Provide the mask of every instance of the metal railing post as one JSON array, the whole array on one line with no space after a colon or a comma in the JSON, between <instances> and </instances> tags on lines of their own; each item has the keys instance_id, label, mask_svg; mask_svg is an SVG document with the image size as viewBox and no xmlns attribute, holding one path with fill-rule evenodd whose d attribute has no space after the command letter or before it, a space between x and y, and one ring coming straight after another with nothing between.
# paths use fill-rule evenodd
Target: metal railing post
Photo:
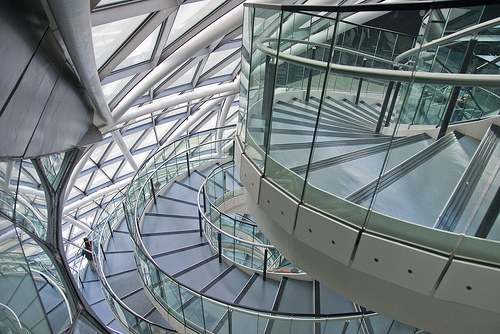
<instances>
[{"instance_id":1,"label":"metal railing post","mask_svg":"<svg viewBox=\"0 0 500 334\"><path fill-rule=\"evenodd\" d=\"M199 217L199 233L201 238L203 236L202 231L203 233L202 226L202 218L201 213L202 212L198 211Z\"/></svg>"},{"instance_id":2,"label":"metal railing post","mask_svg":"<svg viewBox=\"0 0 500 334\"><path fill-rule=\"evenodd\" d=\"M107 261L107 260L103 247L101 243L100 246L104 259Z\"/></svg>"},{"instance_id":3,"label":"metal railing post","mask_svg":"<svg viewBox=\"0 0 500 334\"><path fill-rule=\"evenodd\" d=\"M384 99L376 128L375 132L378 133L381 131L382 126L383 122L387 109L394 84L394 81L390 81L388 85Z\"/></svg>"},{"instance_id":4,"label":"metal railing post","mask_svg":"<svg viewBox=\"0 0 500 334\"><path fill-rule=\"evenodd\" d=\"M307 102L309 101L311 88L313 75L313 69L309 69L307 86L306 91L305 101ZM316 51L316 46L311 47L312 51L311 59L315 59Z\"/></svg>"},{"instance_id":5,"label":"metal railing post","mask_svg":"<svg viewBox=\"0 0 500 334\"><path fill-rule=\"evenodd\" d=\"M190 169L189 158L189 154L190 153L186 152L186 156L187 166L188 177L190 177Z\"/></svg>"},{"instance_id":6,"label":"metal railing post","mask_svg":"<svg viewBox=\"0 0 500 334\"><path fill-rule=\"evenodd\" d=\"M219 231L218 236L218 258L220 264L222 261L222 247L221 234Z\"/></svg>"},{"instance_id":7,"label":"metal railing post","mask_svg":"<svg viewBox=\"0 0 500 334\"><path fill-rule=\"evenodd\" d=\"M155 206L157 203L155 190L153 182L153 180L151 177L150 180L151 188L154 202Z\"/></svg>"},{"instance_id":8,"label":"metal railing post","mask_svg":"<svg viewBox=\"0 0 500 334\"><path fill-rule=\"evenodd\" d=\"M206 200L205 187L202 188L203 196L203 211L206 213L207 212L206 207Z\"/></svg>"},{"instance_id":9,"label":"metal railing post","mask_svg":"<svg viewBox=\"0 0 500 334\"><path fill-rule=\"evenodd\" d=\"M460 86L455 86L450 97L449 103L443 118L437 139L442 138L446 133L450 122L454 113L459 94L462 87ZM472 38L469 41L461 66L459 73L466 73L467 68L473 56L473 52L478 39Z\"/></svg>"},{"instance_id":10,"label":"metal railing post","mask_svg":"<svg viewBox=\"0 0 500 334\"><path fill-rule=\"evenodd\" d=\"M401 82L397 82L396 85L390 107L389 106L389 111L388 111L386 120L385 125L386 127L390 125L390 121L392 117L392 116L398 96L401 86Z\"/></svg>"},{"instance_id":11,"label":"metal railing post","mask_svg":"<svg viewBox=\"0 0 500 334\"><path fill-rule=\"evenodd\" d=\"M111 236L112 238L113 236L113 232L108 218L107 220L107 224L109 228Z\"/></svg>"},{"instance_id":12,"label":"metal railing post","mask_svg":"<svg viewBox=\"0 0 500 334\"><path fill-rule=\"evenodd\" d=\"M264 257L263 272L263 281L267 280L266 279L267 269L267 262L268 252L268 248L266 248L264 253Z\"/></svg>"},{"instance_id":13,"label":"metal railing post","mask_svg":"<svg viewBox=\"0 0 500 334\"><path fill-rule=\"evenodd\" d=\"M359 79L358 88L355 101L355 104L359 104L360 96L363 80L363 79L361 76ZM367 60L367 58L363 58L362 65L362 67L365 67Z\"/></svg>"}]
</instances>

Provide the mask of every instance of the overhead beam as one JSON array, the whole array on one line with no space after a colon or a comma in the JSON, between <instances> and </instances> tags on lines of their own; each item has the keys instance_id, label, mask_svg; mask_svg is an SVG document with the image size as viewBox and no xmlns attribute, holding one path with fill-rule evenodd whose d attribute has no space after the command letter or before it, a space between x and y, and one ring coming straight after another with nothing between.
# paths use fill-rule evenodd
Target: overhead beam
<instances>
[{"instance_id":1,"label":"overhead beam","mask_svg":"<svg viewBox=\"0 0 500 334\"><path fill-rule=\"evenodd\" d=\"M90 233L92 231L90 227L74 218L68 215L68 216L63 217L62 220L66 221L71 224L86 232L86 233Z\"/></svg>"},{"instance_id":2,"label":"overhead beam","mask_svg":"<svg viewBox=\"0 0 500 334\"><path fill-rule=\"evenodd\" d=\"M210 101L206 103L195 113L186 118L184 122L171 134L167 140L164 145L168 145L176 140L187 131L190 127L201 119L206 114L212 111L213 107L214 108L225 99L222 97Z\"/></svg>"},{"instance_id":3,"label":"overhead beam","mask_svg":"<svg viewBox=\"0 0 500 334\"><path fill-rule=\"evenodd\" d=\"M168 96L164 98L156 100L149 104L135 109L135 110L129 112L125 115L117 120L116 124L122 123L151 113L160 110L180 104L218 94L227 93L237 93L239 90L239 76L234 82L218 85L202 87L195 89L191 92L180 95L172 96ZM100 129L104 131L112 130L112 127Z\"/></svg>"},{"instance_id":4,"label":"overhead beam","mask_svg":"<svg viewBox=\"0 0 500 334\"><path fill-rule=\"evenodd\" d=\"M121 181L102 189L95 192L64 207L63 213L68 213L80 207L82 207L88 203L93 201L98 198L111 193L126 186L130 183L132 176Z\"/></svg>"},{"instance_id":5,"label":"overhead beam","mask_svg":"<svg viewBox=\"0 0 500 334\"><path fill-rule=\"evenodd\" d=\"M179 6L177 0L145 0L141 1L133 2L122 4L112 5L94 9L91 15L91 21L92 27L125 19L132 17L159 11L162 11L166 9L174 9Z\"/></svg>"},{"instance_id":6,"label":"overhead beam","mask_svg":"<svg viewBox=\"0 0 500 334\"><path fill-rule=\"evenodd\" d=\"M127 145L118 129L117 131L115 131L111 132L111 136L112 136L115 143L117 144L128 163L131 165L135 172L139 171L138 170L138 166L133 158Z\"/></svg>"},{"instance_id":7,"label":"overhead beam","mask_svg":"<svg viewBox=\"0 0 500 334\"><path fill-rule=\"evenodd\" d=\"M152 87L169 73L185 62L186 59L193 56L208 45L224 36L228 30L231 30L242 24L243 12L243 6L240 5L210 25L210 29L205 29L188 41L181 47L174 52L153 70L139 83L134 87L116 107L113 112L113 116L115 120L121 118L136 101Z\"/></svg>"},{"instance_id":8,"label":"overhead beam","mask_svg":"<svg viewBox=\"0 0 500 334\"><path fill-rule=\"evenodd\" d=\"M163 22L173 10L162 10L152 15L137 31L132 34L112 56L107 59L107 61L98 69L100 80L101 80L107 76L121 64L144 40L150 36L157 27L163 23Z\"/></svg>"}]
</instances>

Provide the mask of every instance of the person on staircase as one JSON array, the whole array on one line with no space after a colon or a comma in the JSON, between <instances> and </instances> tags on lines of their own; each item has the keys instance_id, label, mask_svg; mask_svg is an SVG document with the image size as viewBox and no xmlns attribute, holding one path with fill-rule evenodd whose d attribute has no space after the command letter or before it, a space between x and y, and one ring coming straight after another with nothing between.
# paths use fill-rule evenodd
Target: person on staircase
<instances>
[{"instance_id":1,"label":"person on staircase","mask_svg":"<svg viewBox=\"0 0 500 334\"><path fill-rule=\"evenodd\" d=\"M84 251L84 255L87 259L89 263L89 265L92 271L95 272L96 270L96 268L93 260L92 245L92 241L85 237L84 240L84 246L85 250Z\"/></svg>"}]
</instances>

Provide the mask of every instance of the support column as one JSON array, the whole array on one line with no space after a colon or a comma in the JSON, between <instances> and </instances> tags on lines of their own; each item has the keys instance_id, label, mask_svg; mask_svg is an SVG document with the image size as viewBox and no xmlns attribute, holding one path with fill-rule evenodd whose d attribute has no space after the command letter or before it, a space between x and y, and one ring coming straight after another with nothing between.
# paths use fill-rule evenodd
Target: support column
<instances>
[{"instance_id":1,"label":"support column","mask_svg":"<svg viewBox=\"0 0 500 334\"><path fill-rule=\"evenodd\" d=\"M455 110L456 104L461 88L460 86L455 86L450 97L449 103L444 116L442 122L437 139L442 138L446 133L450 122L452 117ZM466 71L472 58L474 49L477 42L475 38L470 39L460 68L459 73L466 73Z\"/></svg>"},{"instance_id":2,"label":"support column","mask_svg":"<svg viewBox=\"0 0 500 334\"><path fill-rule=\"evenodd\" d=\"M307 102L309 101L311 88L313 75L313 69L309 68L308 79L306 92L305 101ZM314 61L316 54L316 49L317 49L314 45L312 48L312 52L311 59L313 59Z\"/></svg>"},{"instance_id":3,"label":"support column","mask_svg":"<svg viewBox=\"0 0 500 334\"><path fill-rule=\"evenodd\" d=\"M275 80L276 66L276 60L270 56L266 56L266 63L265 72L263 93L262 104L262 113L264 117L265 121L264 132L264 139L263 143L264 149L267 154L268 150L267 148L269 140L271 121L273 99L274 95Z\"/></svg>"},{"instance_id":4,"label":"support column","mask_svg":"<svg viewBox=\"0 0 500 334\"><path fill-rule=\"evenodd\" d=\"M45 240L41 240L34 235L34 238L50 259L59 276L64 287L69 305L72 311L73 321L74 325L82 314L86 314L85 318L92 323L95 328L104 333L109 332L104 324L99 319L80 292L68 266L64 250L62 231L62 221L65 192L72 171L82 153L77 149L66 153L59 173L62 173L55 184L51 184L46 176L44 168L39 159L32 159L32 162L41 181L42 186L44 190L47 207L47 232Z\"/></svg>"}]
</instances>

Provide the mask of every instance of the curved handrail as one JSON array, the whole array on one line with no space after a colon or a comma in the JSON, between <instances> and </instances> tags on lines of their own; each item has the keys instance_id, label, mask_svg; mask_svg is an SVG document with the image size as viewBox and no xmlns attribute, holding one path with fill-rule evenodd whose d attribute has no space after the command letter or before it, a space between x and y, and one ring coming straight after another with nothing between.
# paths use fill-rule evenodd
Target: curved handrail
<instances>
[{"instance_id":1,"label":"curved handrail","mask_svg":"<svg viewBox=\"0 0 500 334\"><path fill-rule=\"evenodd\" d=\"M230 238L235 240L239 242L247 244L251 246L255 246L270 249L277 249L273 245L269 244L265 244L254 242L239 238L221 229L211 222L201 207L200 199L201 193L211 175L215 170L207 177L198 191L198 196L197 201L198 209L205 221L208 223L219 232ZM235 221L246 224L248 223L244 221L236 218L231 217L220 210L212 203L207 196L207 199L214 209L219 212L219 214ZM256 226L256 224L253 225Z\"/></svg>"},{"instance_id":2,"label":"curved handrail","mask_svg":"<svg viewBox=\"0 0 500 334\"><path fill-rule=\"evenodd\" d=\"M200 199L202 195L202 189L206 200L210 203L210 207L216 211L220 217L225 217L234 222L235 227L237 223L239 223L259 228L252 220L246 221L230 216L219 209L210 199L206 185L216 174L228 168L234 167L234 160L221 165L212 171L207 177L200 188L198 192L197 200L198 210L204 219L204 221L217 231L222 234L239 243L239 246L244 245L248 245L249 248L257 247L278 252L274 254L270 253L268 257L270 258L277 255L277 259L279 259L281 255L273 245L250 241L246 239L239 238L233 234L227 232L213 223L209 217L207 217L205 210L202 209ZM279 261L276 261L266 268L257 268L249 267L243 264L239 263L241 265L252 270L261 269L265 271L275 269L279 266L274 265ZM208 236L206 227L204 231L207 239L211 241L210 243L214 248L218 249L219 245L214 245L209 234ZM300 271L292 274L306 275L304 272ZM230 262L235 262L230 258L223 254ZM250 234L251 236L255 238L255 234ZM279 274L285 274L277 272ZM243 228L241 231L244 232ZM251 256L253 257L253 252Z\"/></svg>"},{"instance_id":3,"label":"curved handrail","mask_svg":"<svg viewBox=\"0 0 500 334\"><path fill-rule=\"evenodd\" d=\"M140 275L143 280L145 286L157 303L163 307L165 311L175 318L185 326L195 329L207 330L204 324L199 326L195 323L197 319L188 319L185 314L183 304L186 297L191 305L193 301L199 300L201 309L197 311L203 312L202 319L205 319L207 308L203 309L203 303L215 307L219 308L219 312L224 312L246 314L253 317L274 320L284 319L288 320L312 322L317 323L322 321L329 322L344 320L348 316L362 321L365 317L377 315L373 312L359 312L346 314L326 315L299 315L290 313L271 311L266 311L238 305L219 300L199 293L184 285L163 271L147 251L140 237L139 225L145 209L153 198L149 193L146 204L145 188L156 173L160 171L160 166L150 172L143 173L142 167L136 174L127 191L126 210L127 223L135 246L135 253ZM198 145L185 150L179 151L169 159L161 163L161 167L167 165L167 163L193 150L199 149L202 145ZM164 185L187 171L182 170L169 178L165 177ZM139 203L138 198L143 198L141 213L138 209ZM215 140L207 144L213 144L221 140ZM138 179L141 185L137 187ZM167 303L170 297L171 304ZM184 291L188 296L182 294ZM143 167L148 165L144 163Z\"/></svg>"},{"instance_id":4,"label":"curved handrail","mask_svg":"<svg viewBox=\"0 0 500 334\"><path fill-rule=\"evenodd\" d=\"M94 231L99 231L97 236L91 239L97 242L93 248L94 257L94 261L96 265L96 271L102 287L105 298L111 310L120 323L129 331L140 334L147 333L175 333L167 329L153 323L138 314L124 303L113 290L106 277L103 270L103 263L102 258L104 257L102 245L105 238L109 237L112 231L123 218L125 213L115 215L112 224L109 219L122 208L125 198L115 202L116 199L124 195L119 191L110 201L110 202L102 211L96 226L94 226ZM131 319L124 314L132 315L133 323L128 323ZM115 204L111 211L107 211L108 206ZM120 312L115 311L117 306L121 307ZM109 213L104 216L104 212ZM105 235L106 231L109 234Z\"/></svg>"},{"instance_id":5,"label":"curved handrail","mask_svg":"<svg viewBox=\"0 0 500 334\"><path fill-rule=\"evenodd\" d=\"M3 206L0 205L0 211L5 215L10 218L15 222L18 223L26 228L42 239L44 239L46 232L46 228L40 220L40 224L36 224L29 218L23 213L19 210L16 210L17 206L23 208L25 212L31 212L33 217L37 218L36 214L32 210L26 206L20 201L17 201L15 197L8 193L0 189L0 194L3 194L11 199L15 202L12 204L6 201L0 197L0 202L5 204L9 208L11 209L14 214L14 218L11 217L8 212L3 212ZM16 218L18 215L22 217L21 222ZM43 233L40 233L39 228L41 229ZM25 221L28 224L24 224Z\"/></svg>"},{"instance_id":6,"label":"curved handrail","mask_svg":"<svg viewBox=\"0 0 500 334\"><path fill-rule=\"evenodd\" d=\"M428 84L437 84L455 86L481 86L498 87L500 84L500 75L488 74L471 74L449 73L437 73L384 69L352 66L330 63L318 60L309 59L294 55L278 52L270 47L263 44L266 43L280 41L276 38L266 38L256 43L258 49L270 56L277 56L282 60L308 68L316 70L324 70L329 69L333 72L338 74L359 77L404 82L410 82ZM298 43L303 43L303 40L297 40Z\"/></svg>"},{"instance_id":7,"label":"curved handrail","mask_svg":"<svg viewBox=\"0 0 500 334\"><path fill-rule=\"evenodd\" d=\"M31 271L37 273L42 276L45 280L57 290L62 297L65 303L67 312L68 312L68 317L71 325L73 323L73 319L71 310L70 305L66 296L66 295L59 285L48 275L42 271L31 268Z\"/></svg>"},{"instance_id":8,"label":"curved handrail","mask_svg":"<svg viewBox=\"0 0 500 334\"><path fill-rule=\"evenodd\" d=\"M21 330L22 328L23 330L23 327L16 313L8 306L7 305L0 302L0 307L3 307L10 311L14 316Z\"/></svg>"},{"instance_id":9,"label":"curved handrail","mask_svg":"<svg viewBox=\"0 0 500 334\"><path fill-rule=\"evenodd\" d=\"M445 45L462 37L464 37L482 30L488 28L496 26L500 24L500 18L495 18L479 24L463 29L459 31L443 37L434 40L426 44L413 48L402 53L395 58L393 62L394 66L401 66L400 62L401 60L412 56L422 51L425 51L432 48Z\"/></svg>"}]
</instances>

